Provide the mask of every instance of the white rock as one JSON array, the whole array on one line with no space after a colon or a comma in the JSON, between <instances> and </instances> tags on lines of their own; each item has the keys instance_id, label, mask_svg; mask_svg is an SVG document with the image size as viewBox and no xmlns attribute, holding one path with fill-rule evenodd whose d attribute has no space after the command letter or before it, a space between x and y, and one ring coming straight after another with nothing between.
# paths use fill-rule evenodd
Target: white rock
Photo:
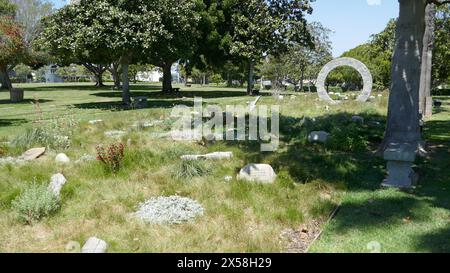
<instances>
[{"instance_id":1,"label":"white rock","mask_svg":"<svg viewBox=\"0 0 450 273\"><path fill-rule=\"evenodd\" d=\"M64 184L66 184L67 181L63 174L59 173L52 176L51 179L49 186L49 190L53 192L55 195L59 196L60 194L60 192Z\"/></svg>"},{"instance_id":2,"label":"white rock","mask_svg":"<svg viewBox=\"0 0 450 273\"><path fill-rule=\"evenodd\" d=\"M46 149L45 147L40 147L42 148L34 148L29 150L22 154L21 159L25 160L27 161L36 159L41 156L45 153Z\"/></svg>"},{"instance_id":3,"label":"white rock","mask_svg":"<svg viewBox=\"0 0 450 273\"><path fill-rule=\"evenodd\" d=\"M103 120L99 120L101 119L97 120L93 120L89 121L89 124L94 125L99 123L103 123Z\"/></svg>"},{"instance_id":4,"label":"white rock","mask_svg":"<svg viewBox=\"0 0 450 273\"><path fill-rule=\"evenodd\" d=\"M108 246L106 242L98 238L94 237L90 237L82 248L82 253L106 253L107 249Z\"/></svg>"},{"instance_id":5,"label":"white rock","mask_svg":"<svg viewBox=\"0 0 450 273\"><path fill-rule=\"evenodd\" d=\"M364 122L364 118L360 116L353 116L351 120L352 120L352 122L360 123L363 124Z\"/></svg>"},{"instance_id":6,"label":"white rock","mask_svg":"<svg viewBox=\"0 0 450 273\"><path fill-rule=\"evenodd\" d=\"M124 131L119 131L115 130L117 131L108 131L104 133L106 135L104 136L110 137L119 138L123 136L128 132Z\"/></svg>"},{"instance_id":7,"label":"white rock","mask_svg":"<svg viewBox=\"0 0 450 273\"><path fill-rule=\"evenodd\" d=\"M55 158L55 160L57 163L61 163L65 164L70 163L70 159L66 154L62 153L58 154Z\"/></svg>"},{"instance_id":8,"label":"white rock","mask_svg":"<svg viewBox=\"0 0 450 273\"><path fill-rule=\"evenodd\" d=\"M311 143L326 143L327 139L328 141L329 133L322 131L314 131L310 133L308 137L308 141Z\"/></svg>"},{"instance_id":9,"label":"white rock","mask_svg":"<svg viewBox=\"0 0 450 273\"><path fill-rule=\"evenodd\" d=\"M96 160L96 156L85 154L79 159L74 162L77 164L84 162L90 161L94 161Z\"/></svg>"},{"instance_id":10,"label":"white rock","mask_svg":"<svg viewBox=\"0 0 450 273\"><path fill-rule=\"evenodd\" d=\"M241 169L239 174L237 178L240 180L244 180L252 182L269 183L274 183L276 178L276 175L273 169L270 165L266 164L248 164L243 168Z\"/></svg>"},{"instance_id":11,"label":"white rock","mask_svg":"<svg viewBox=\"0 0 450 273\"><path fill-rule=\"evenodd\" d=\"M233 153L231 152L213 152L215 153L211 153L203 155L182 155L180 158L183 160L188 161L193 160L208 159L213 160L230 159L233 157Z\"/></svg>"},{"instance_id":12,"label":"white rock","mask_svg":"<svg viewBox=\"0 0 450 273\"><path fill-rule=\"evenodd\" d=\"M131 126L134 128L140 128L138 127L145 128L152 127L153 125L154 124L149 121L143 121L141 122L136 122Z\"/></svg>"}]
</instances>

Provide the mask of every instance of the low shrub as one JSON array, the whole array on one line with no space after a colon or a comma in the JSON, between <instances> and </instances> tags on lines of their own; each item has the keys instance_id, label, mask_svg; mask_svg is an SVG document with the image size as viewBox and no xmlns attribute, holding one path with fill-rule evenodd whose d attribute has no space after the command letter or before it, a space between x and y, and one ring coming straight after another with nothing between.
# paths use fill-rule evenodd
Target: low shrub
<instances>
[{"instance_id":1,"label":"low shrub","mask_svg":"<svg viewBox=\"0 0 450 273\"><path fill-rule=\"evenodd\" d=\"M17 136L12 142L14 146L23 150L39 145L40 146L44 146L50 149L59 150L64 149L68 149L71 144L71 139L76 123L75 119L70 118L58 119L53 119L43 124L39 124L39 126L35 126L27 128L25 132Z\"/></svg>"},{"instance_id":2,"label":"low shrub","mask_svg":"<svg viewBox=\"0 0 450 273\"><path fill-rule=\"evenodd\" d=\"M124 156L124 146L121 142L117 144L110 144L106 147L103 145L99 145L96 147L97 153L97 159L104 164L105 168L109 171L114 173L118 172L123 162Z\"/></svg>"},{"instance_id":3,"label":"low shrub","mask_svg":"<svg viewBox=\"0 0 450 273\"><path fill-rule=\"evenodd\" d=\"M33 183L26 188L12 203L12 207L18 214L19 220L24 222L28 224L38 221L45 217L49 216L57 211L60 207L60 200L58 196L57 196L49 190L46 185L40 185Z\"/></svg>"},{"instance_id":4,"label":"low shrub","mask_svg":"<svg viewBox=\"0 0 450 273\"><path fill-rule=\"evenodd\" d=\"M365 151L368 147L369 143L365 136L359 129L357 125L352 124L352 125L347 126L340 128L341 127L336 127L330 132L331 134L329 139L326 145L329 149L338 151L351 152L358 152Z\"/></svg>"},{"instance_id":5,"label":"low shrub","mask_svg":"<svg viewBox=\"0 0 450 273\"><path fill-rule=\"evenodd\" d=\"M189 160L187 161L183 161L177 165L173 172L174 176L181 179L183 178L185 179L189 179L195 177L203 176L209 174L212 170L212 166L210 162L209 161L195 160Z\"/></svg>"},{"instance_id":6,"label":"low shrub","mask_svg":"<svg viewBox=\"0 0 450 273\"><path fill-rule=\"evenodd\" d=\"M8 153L8 146L5 144L4 143L0 143L0 158L6 156Z\"/></svg>"}]
</instances>

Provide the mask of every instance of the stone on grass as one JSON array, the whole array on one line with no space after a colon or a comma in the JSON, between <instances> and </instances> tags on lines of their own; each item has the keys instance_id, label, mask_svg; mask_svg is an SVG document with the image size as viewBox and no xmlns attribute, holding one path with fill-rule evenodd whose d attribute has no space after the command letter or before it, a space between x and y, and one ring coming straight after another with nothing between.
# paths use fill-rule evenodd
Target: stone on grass
<instances>
[{"instance_id":1,"label":"stone on grass","mask_svg":"<svg viewBox=\"0 0 450 273\"><path fill-rule=\"evenodd\" d=\"M326 143L328 139L329 135L330 134L324 131L314 131L310 133L308 137L308 141L311 143Z\"/></svg>"},{"instance_id":2,"label":"stone on grass","mask_svg":"<svg viewBox=\"0 0 450 273\"><path fill-rule=\"evenodd\" d=\"M134 123L132 126L132 127L137 128L146 128L153 127L156 123L149 120L142 120L144 121L139 121Z\"/></svg>"},{"instance_id":3,"label":"stone on grass","mask_svg":"<svg viewBox=\"0 0 450 273\"><path fill-rule=\"evenodd\" d=\"M241 169L239 174L237 178L240 180L244 180L252 182L269 183L274 183L276 178L276 175L273 169L270 165L266 164L248 164L243 168Z\"/></svg>"},{"instance_id":4,"label":"stone on grass","mask_svg":"<svg viewBox=\"0 0 450 273\"><path fill-rule=\"evenodd\" d=\"M63 174L59 173L52 176L51 179L49 186L49 190L55 194L55 195L59 196L62 188L67 181Z\"/></svg>"},{"instance_id":5,"label":"stone on grass","mask_svg":"<svg viewBox=\"0 0 450 273\"><path fill-rule=\"evenodd\" d=\"M224 178L225 182L231 182L233 179L233 177L231 176L225 176Z\"/></svg>"},{"instance_id":6,"label":"stone on grass","mask_svg":"<svg viewBox=\"0 0 450 273\"><path fill-rule=\"evenodd\" d=\"M167 197L160 197L152 198L141 204L140 205L138 211L134 215L149 224L180 224L192 221L196 218L204 214L204 208L196 201L188 198L177 196L171 196Z\"/></svg>"},{"instance_id":7,"label":"stone on grass","mask_svg":"<svg viewBox=\"0 0 450 273\"><path fill-rule=\"evenodd\" d=\"M84 155L79 158L79 159L75 161L76 164L83 163L81 162L95 161L97 159L96 156L85 154Z\"/></svg>"},{"instance_id":8,"label":"stone on grass","mask_svg":"<svg viewBox=\"0 0 450 273\"><path fill-rule=\"evenodd\" d=\"M40 148L34 148L29 150L22 154L21 158L27 161L33 160L38 158L44 154L46 150L45 146Z\"/></svg>"},{"instance_id":9,"label":"stone on grass","mask_svg":"<svg viewBox=\"0 0 450 273\"><path fill-rule=\"evenodd\" d=\"M82 248L82 253L106 253L107 249L108 246L106 242L98 238L94 237L90 237Z\"/></svg>"},{"instance_id":10,"label":"stone on grass","mask_svg":"<svg viewBox=\"0 0 450 273\"><path fill-rule=\"evenodd\" d=\"M108 131L104 133L106 135L104 136L115 138L119 138L125 135L128 132L124 131L115 130L113 131Z\"/></svg>"},{"instance_id":11,"label":"stone on grass","mask_svg":"<svg viewBox=\"0 0 450 273\"><path fill-rule=\"evenodd\" d=\"M70 163L70 159L66 154L62 153L58 154L55 158L55 160L57 163L61 163L65 164Z\"/></svg>"},{"instance_id":12,"label":"stone on grass","mask_svg":"<svg viewBox=\"0 0 450 273\"><path fill-rule=\"evenodd\" d=\"M364 118L360 116L353 116L351 120L352 120L352 122L360 123L363 124L364 122Z\"/></svg>"},{"instance_id":13,"label":"stone on grass","mask_svg":"<svg viewBox=\"0 0 450 273\"><path fill-rule=\"evenodd\" d=\"M97 120L91 120L90 119L89 124L94 125L101 123L103 123L103 120L99 119Z\"/></svg>"},{"instance_id":14,"label":"stone on grass","mask_svg":"<svg viewBox=\"0 0 450 273\"><path fill-rule=\"evenodd\" d=\"M211 153L203 155L183 155L180 157L181 159L186 161L195 160L208 159L213 160L230 159L233 157L233 153L231 152L213 152L215 153Z\"/></svg>"},{"instance_id":15,"label":"stone on grass","mask_svg":"<svg viewBox=\"0 0 450 273\"><path fill-rule=\"evenodd\" d=\"M417 146L407 143L391 143L388 147L384 152L384 158L387 162L388 176L381 185L385 187L404 188L412 188L417 181L417 174L413 171L412 166L416 158L417 150Z\"/></svg>"}]
</instances>

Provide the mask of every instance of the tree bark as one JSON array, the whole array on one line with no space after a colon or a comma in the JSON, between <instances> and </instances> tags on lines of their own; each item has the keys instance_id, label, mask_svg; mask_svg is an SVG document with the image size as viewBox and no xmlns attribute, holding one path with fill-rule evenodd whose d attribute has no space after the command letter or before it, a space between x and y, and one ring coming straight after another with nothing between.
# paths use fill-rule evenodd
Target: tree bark
<instances>
[{"instance_id":1,"label":"tree bark","mask_svg":"<svg viewBox=\"0 0 450 273\"><path fill-rule=\"evenodd\" d=\"M120 62L115 62L111 64L108 69L110 72L113 78L114 84L114 89L120 90L121 88L121 82L120 78L119 71Z\"/></svg>"},{"instance_id":2,"label":"tree bark","mask_svg":"<svg viewBox=\"0 0 450 273\"><path fill-rule=\"evenodd\" d=\"M98 87L102 87L106 86L103 84L103 73L106 71L107 67L103 65L99 64L83 63L83 67L84 65L94 76L96 80L96 82L95 86Z\"/></svg>"},{"instance_id":3,"label":"tree bark","mask_svg":"<svg viewBox=\"0 0 450 273\"><path fill-rule=\"evenodd\" d=\"M426 6L425 15L425 31L423 41L422 59L421 70L420 84L419 99L420 103L419 106L419 110L423 117L430 117L432 113L432 109L428 109L427 101L427 97L431 97L432 75L432 64L434 44L435 17L436 15L436 5L433 3L431 3Z\"/></svg>"},{"instance_id":4,"label":"tree bark","mask_svg":"<svg viewBox=\"0 0 450 273\"><path fill-rule=\"evenodd\" d=\"M10 90L12 89L12 84L9 78L7 67L6 66L4 67L0 67L0 77L1 89L5 89Z\"/></svg>"},{"instance_id":5,"label":"tree bark","mask_svg":"<svg viewBox=\"0 0 450 273\"><path fill-rule=\"evenodd\" d=\"M172 76L171 71L172 63L170 62L168 62L163 65L163 86L162 91L165 92L171 92L172 90Z\"/></svg>"},{"instance_id":6,"label":"tree bark","mask_svg":"<svg viewBox=\"0 0 450 273\"><path fill-rule=\"evenodd\" d=\"M393 57L392 68L392 82L389 99L387 125L383 142L380 148L380 152L384 151L387 146L392 143L409 143L413 145L419 145L421 139L421 135L419 121L419 98L421 55L425 24L424 18L425 12L426 0L399 0L400 6L400 13L397 24L396 35L396 43Z\"/></svg>"},{"instance_id":7,"label":"tree bark","mask_svg":"<svg viewBox=\"0 0 450 273\"><path fill-rule=\"evenodd\" d=\"M306 67L302 66L301 71L300 87L300 92L303 92L304 84L304 80L305 68Z\"/></svg>"},{"instance_id":8,"label":"tree bark","mask_svg":"<svg viewBox=\"0 0 450 273\"><path fill-rule=\"evenodd\" d=\"M249 61L248 79L247 94L250 95L252 94L253 86L254 68L254 64L252 60Z\"/></svg>"},{"instance_id":9,"label":"tree bark","mask_svg":"<svg viewBox=\"0 0 450 273\"><path fill-rule=\"evenodd\" d=\"M227 72L227 87L232 87L233 84L231 76L229 72Z\"/></svg>"},{"instance_id":10,"label":"tree bark","mask_svg":"<svg viewBox=\"0 0 450 273\"><path fill-rule=\"evenodd\" d=\"M129 72L128 74L129 68L129 62L130 64L129 56L124 55L121 59L122 72L122 83L123 81L122 90L122 100L123 104L127 106L131 105L131 96L129 86Z\"/></svg>"}]
</instances>

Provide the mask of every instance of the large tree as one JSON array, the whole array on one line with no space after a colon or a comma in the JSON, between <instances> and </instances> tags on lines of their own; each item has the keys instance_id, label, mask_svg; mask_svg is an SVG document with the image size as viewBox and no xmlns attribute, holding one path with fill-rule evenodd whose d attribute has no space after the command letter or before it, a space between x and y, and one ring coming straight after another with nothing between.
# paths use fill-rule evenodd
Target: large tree
<instances>
[{"instance_id":1,"label":"large tree","mask_svg":"<svg viewBox=\"0 0 450 273\"><path fill-rule=\"evenodd\" d=\"M421 141L421 136L419 120L419 96L421 72L422 56L424 48L423 44L426 27L426 6L430 3L440 4L449 3L450 1L438 0L399 0L400 6L400 14L397 22L396 35L396 41L392 64L392 82L389 99L387 126L383 143L381 150L393 143L409 143L415 145L419 145Z\"/></svg>"},{"instance_id":2,"label":"large tree","mask_svg":"<svg viewBox=\"0 0 450 273\"><path fill-rule=\"evenodd\" d=\"M254 65L260 61L263 56L268 54L276 56L286 51L291 43L295 43L301 45L312 45L306 22L304 15L305 12L311 13L312 9L308 1L294 0L268 0L237 0L233 2L231 22L232 26L231 33L231 54L239 57L248 63L248 81L247 94L252 93L254 73Z\"/></svg>"},{"instance_id":3,"label":"large tree","mask_svg":"<svg viewBox=\"0 0 450 273\"><path fill-rule=\"evenodd\" d=\"M10 90L12 89L12 85L8 75L9 66L13 66L21 62L26 51L26 46L23 37L23 31L19 24L11 17L7 16L0 16L0 75L2 86L4 85L5 88Z\"/></svg>"},{"instance_id":4,"label":"large tree","mask_svg":"<svg viewBox=\"0 0 450 273\"><path fill-rule=\"evenodd\" d=\"M161 30L161 19L155 11L156 0L138 0L131 2L123 0L81 0L79 4L66 6L45 20L46 27L41 38L42 42L61 62L70 63L79 63L85 65L91 72L95 74L99 84L101 84L101 74L111 65L115 65L115 72L119 72L117 66L120 61L122 73L122 103L129 105L131 101L129 86L129 80L128 71L129 65L141 58L147 58L156 36Z\"/></svg>"},{"instance_id":5,"label":"large tree","mask_svg":"<svg viewBox=\"0 0 450 273\"><path fill-rule=\"evenodd\" d=\"M200 18L199 13L203 8L202 2L194 0L180 0L175 4L170 0L158 0L148 7L161 19L161 32L155 33L154 37L156 41L152 45L149 50L149 62L162 68L163 72L163 91L168 92L172 91L172 81L171 68L174 63L181 59L189 59L194 53L196 47L199 34L197 29Z\"/></svg>"}]
</instances>

